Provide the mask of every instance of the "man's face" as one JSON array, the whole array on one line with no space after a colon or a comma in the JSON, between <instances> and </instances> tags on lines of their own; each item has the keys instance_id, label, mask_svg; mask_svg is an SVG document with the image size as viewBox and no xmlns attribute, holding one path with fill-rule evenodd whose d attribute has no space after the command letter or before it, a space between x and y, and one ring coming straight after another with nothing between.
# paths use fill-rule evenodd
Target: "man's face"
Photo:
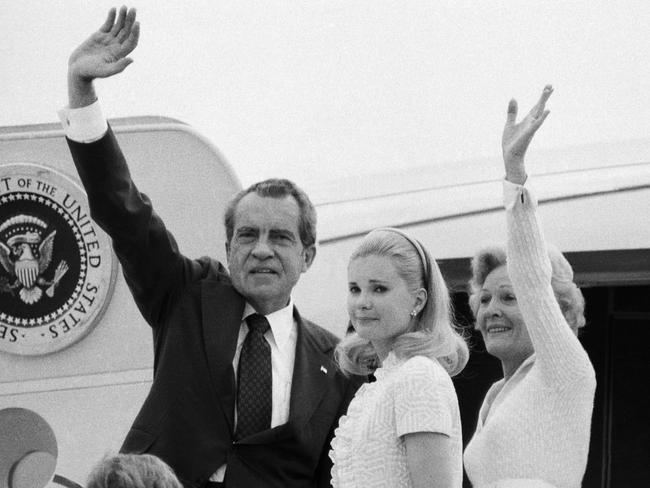
<instances>
[{"instance_id":1,"label":"man's face","mask_svg":"<svg viewBox=\"0 0 650 488\"><path fill-rule=\"evenodd\" d=\"M268 314L285 307L288 303L291 292L301 274L309 268L315 255L315 245L305 248L300 240L299 229L300 209L294 198L290 196L280 198L262 197L254 193L249 193L242 198L235 209L233 235L230 241L226 244L228 264L233 286L248 300L258 313Z\"/></svg>"}]
</instances>

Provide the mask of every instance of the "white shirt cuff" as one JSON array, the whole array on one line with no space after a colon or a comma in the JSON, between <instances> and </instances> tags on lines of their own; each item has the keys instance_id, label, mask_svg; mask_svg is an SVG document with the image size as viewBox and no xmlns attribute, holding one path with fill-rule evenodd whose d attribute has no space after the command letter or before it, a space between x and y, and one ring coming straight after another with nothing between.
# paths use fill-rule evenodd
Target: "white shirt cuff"
<instances>
[{"instance_id":1,"label":"white shirt cuff","mask_svg":"<svg viewBox=\"0 0 650 488\"><path fill-rule=\"evenodd\" d=\"M107 122L102 112L99 102L95 102L85 107L72 109L67 107L59 110L58 114L65 133L68 138L76 142L85 143L93 142L102 138L106 133L108 129Z\"/></svg>"},{"instance_id":2,"label":"white shirt cuff","mask_svg":"<svg viewBox=\"0 0 650 488\"><path fill-rule=\"evenodd\" d=\"M537 201L533 193L532 193L522 185L513 183L504 178L503 181L503 202L506 210L512 210L519 200L523 204L527 203L530 207L531 204L535 209L537 206Z\"/></svg>"}]
</instances>

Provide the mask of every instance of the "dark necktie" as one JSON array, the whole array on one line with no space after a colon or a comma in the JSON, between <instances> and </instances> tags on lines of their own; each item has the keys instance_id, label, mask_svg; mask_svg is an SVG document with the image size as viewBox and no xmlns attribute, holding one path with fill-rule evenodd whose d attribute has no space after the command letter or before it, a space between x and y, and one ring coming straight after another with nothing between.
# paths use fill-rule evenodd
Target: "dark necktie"
<instances>
[{"instance_id":1,"label":"dark necktie","mask_svg":"<svg viewBox=\"0 0 650 488\"><path fill-rule=\"evenodd\" d=\"M237 415L236 440L240 439L266 429L270 428L272 407L272 371L270 347L263 334L270 328L267 318L259 314L252 314L246 318L249 331L243 343L238 366Z\"/></svg>"}]
</instances>

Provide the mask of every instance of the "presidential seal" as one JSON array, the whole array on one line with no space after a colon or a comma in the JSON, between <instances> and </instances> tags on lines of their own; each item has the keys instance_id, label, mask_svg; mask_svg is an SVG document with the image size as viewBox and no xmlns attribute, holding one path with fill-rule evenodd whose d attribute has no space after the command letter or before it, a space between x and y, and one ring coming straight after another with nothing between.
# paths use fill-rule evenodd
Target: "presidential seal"
<instances>
[{"instance_id":1,"label":"presidential seal","mask_svg":"<svg viewBox=\"0 0 650 488\"><path fill-rule=\"evenodd\" d=\"M101 316L112 292L117 265L108 238L91 219L83 190L64 174L40 165L25 163L21 164L0 165L0 351L24 355L38 355L54 352L72 344L88 333Z\"/></svg>"}]
</instances>

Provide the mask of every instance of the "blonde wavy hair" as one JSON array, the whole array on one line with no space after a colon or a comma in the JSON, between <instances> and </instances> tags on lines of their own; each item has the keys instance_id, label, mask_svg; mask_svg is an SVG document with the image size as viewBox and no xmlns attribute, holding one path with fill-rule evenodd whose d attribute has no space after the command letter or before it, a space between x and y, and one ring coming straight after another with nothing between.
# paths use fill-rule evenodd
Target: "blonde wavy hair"
<instances>
[{"instance_id":1,"label":"blonde wavy hair","mask_svg":"<svg viewBox=\"0 0 650 488\"><path fill-rule=\"evenodd\" d=\"M406 359L416 356L423 356L438 360L450 375L454 376L462 371L469 359L469 350L460 328L455 324L448 290L438 266L421 243L399 229L384 228L374 230L367 234L359 246L351 255L349 262L361 257L374 256L388 257L392 260L400 276L413 291L423 288L427 291L427 300L424 307L411 322L411 327L407 332L395 338L391 348L398 358ZM351 332L339 343L335 351L335 358L342 372L347 375L354 374L369 374L379 365L380 360L370 341L360 337L356 332Z\"/></svg>"},{"instance_id":2,"label":"blonde wavy hair","mask_svg":"<svg viewBox=\"0 0 650 488\"><path fill-rule=\"evenodd\" d=\"M158 457L148 454L116 454L107 455L96 464L89 476L87 483L87 488L183 488L172 469Z\"/></svg>"}]
</instances>

